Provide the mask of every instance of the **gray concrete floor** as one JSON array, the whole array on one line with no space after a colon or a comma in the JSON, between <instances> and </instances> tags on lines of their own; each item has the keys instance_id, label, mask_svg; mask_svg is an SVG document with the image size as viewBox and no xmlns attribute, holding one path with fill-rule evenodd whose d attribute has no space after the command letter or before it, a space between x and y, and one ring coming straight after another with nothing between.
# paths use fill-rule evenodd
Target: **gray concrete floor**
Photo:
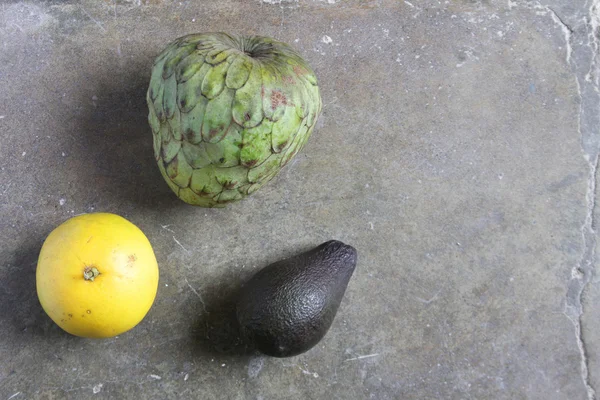
<instances>
[{"instance_id":1,"label":"gray concrete floor","mask_svg":"<svg viewBox=\"0 0 600 400\"><path fill-rule=\"evenodd\" d=\"M175 398L222 399L593 399L600 395L600 281L597 275L596 191L599 142L599 2L576 0L505 1L482 0L174 1L88 1L2 2L0 11L0 399ZM145 97L152 60L170 40L191 32L220 31L271 36L294 45L315 69L325 106L319 125L304 150L271 183L246 200L223 209L197 209L176 199L155 167ZM53 228L73 215L94 211L115 212L131 220L147 234L157 254L161 276L156 302L144 321L130 332L110 340L88 340L66 335L42 311L35 293L35 264L42 241ZM230 319L231 300L240 284L264 265L334 238L356 246L360 261L330 332L316 348L292 359L276 359L243 350Z\"/></svg>"}]
</instances>

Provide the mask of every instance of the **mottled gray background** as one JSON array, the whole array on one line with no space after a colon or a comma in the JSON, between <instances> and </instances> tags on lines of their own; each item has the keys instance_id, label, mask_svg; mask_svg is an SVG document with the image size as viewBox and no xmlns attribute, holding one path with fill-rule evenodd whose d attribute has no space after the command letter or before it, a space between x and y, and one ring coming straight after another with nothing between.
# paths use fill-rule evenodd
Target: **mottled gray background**
<instances>
[{"instance_id":1,"label":"mottled gray background","mask_svg":"<svg viewBox=\"0 0 600 400\"><path fill-rule=\"evenodd\" d=\"M596 194L599 141L599 3L580 0L399 0L97 1L3 1L0 12L0 399L182 399L595 399L600 393L600 284L597 272ZM295 46L314 68L319 79L325 108L317 128L304 150L270 184L246 200L223 209L199 209L182 203L171 193L154 164L145 98L152 60L170 40L189 32L216 31L274 36ZM157 254L161 275L156 304L137 328L111 340L86 340L63 333L42 311L35 293L35 263L42 241L53 228L71 216L90 211L115 212L131 220L147 234ZM358 248L359 264L329 335L312 351L290 359L265 358L248 350L237 340L231 318L231 300L240 284L259 268L335 237Z\"/></svg>"}]
</instances>

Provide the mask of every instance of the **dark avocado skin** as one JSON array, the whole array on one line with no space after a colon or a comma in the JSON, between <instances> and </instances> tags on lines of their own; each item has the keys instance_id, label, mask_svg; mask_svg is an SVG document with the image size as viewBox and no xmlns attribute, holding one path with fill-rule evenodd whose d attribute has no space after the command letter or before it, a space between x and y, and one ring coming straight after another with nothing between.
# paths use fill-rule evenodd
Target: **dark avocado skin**
<instances>
[{"instance_id":1,"label":"dark avocado skin","mask_svg":"<svg viewBox=\"0 0 600 400\"><path fill-rule=\"evenodd\" d=\"M247 282L242 289L236 305L236 313L243 335L254 344L258 350L267 355L277 357L289 357L305 352L317 344L324 336L330 328L356 265L357 253L354 248L339 241L331 240L303 254L271 264L260 271Z\"/></svg>"}]
</instances>

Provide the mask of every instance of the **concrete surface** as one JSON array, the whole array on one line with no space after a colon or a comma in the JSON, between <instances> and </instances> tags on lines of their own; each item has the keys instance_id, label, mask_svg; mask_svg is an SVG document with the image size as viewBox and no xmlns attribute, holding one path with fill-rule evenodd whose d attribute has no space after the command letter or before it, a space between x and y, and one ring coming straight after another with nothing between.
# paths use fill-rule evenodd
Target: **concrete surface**
<instances>
[{"instance_id":1,"label":"concrete surface","mask_svg":"<svg viewBox=\"0 0 600 400\"><path fill-rule=\"evenodd\" d=\"M597 174L599 135L598 3L580 0L501 1L481 0L175 1L88 1L2 2L0 13L0 399L225 399L594 399L600 397L600 279L597 274ZM154 164L144 96L153 58L169 41L186 33L217 30L272 36L293 44L317 71L325 107L319 126L302 152L274 181L246 200L224 209L200 209L185 205L173 196ZM71 216L90 211L117 212L137 224L154 244L162 276L156 303L139 327L112 340L87 340L65 334L42 311L35 293L35 263L42 241L53 228ZM264 265L334 238L356 246L360 261L331 331L314 350L290 359L265 358L244 348L231 321L231 300L240 284Z\"/></svg>"}]
</instances>

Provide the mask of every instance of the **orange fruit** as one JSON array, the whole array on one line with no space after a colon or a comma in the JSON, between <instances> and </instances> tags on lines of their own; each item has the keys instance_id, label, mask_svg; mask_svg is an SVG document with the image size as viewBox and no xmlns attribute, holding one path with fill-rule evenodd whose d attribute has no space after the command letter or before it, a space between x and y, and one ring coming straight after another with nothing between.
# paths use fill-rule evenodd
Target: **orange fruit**
<instances>
[{"instance_id":1,"label":"orange fruit","mask_svg":"<svg viewBox=\"0 0 600 400\"><path fill-rule=\"evenodd\" d=\"M150 242L141 230L123 217L108 213L92 213L73 217L57 227L46 239L40 252L36 273L36 285L38 297L43 308L52 320L67 332L77 336L93 338L104 338L118 335L135 327L145 316L152 306L157 293L159 274L157 262Z\"/></svg>"}]
</instances>

